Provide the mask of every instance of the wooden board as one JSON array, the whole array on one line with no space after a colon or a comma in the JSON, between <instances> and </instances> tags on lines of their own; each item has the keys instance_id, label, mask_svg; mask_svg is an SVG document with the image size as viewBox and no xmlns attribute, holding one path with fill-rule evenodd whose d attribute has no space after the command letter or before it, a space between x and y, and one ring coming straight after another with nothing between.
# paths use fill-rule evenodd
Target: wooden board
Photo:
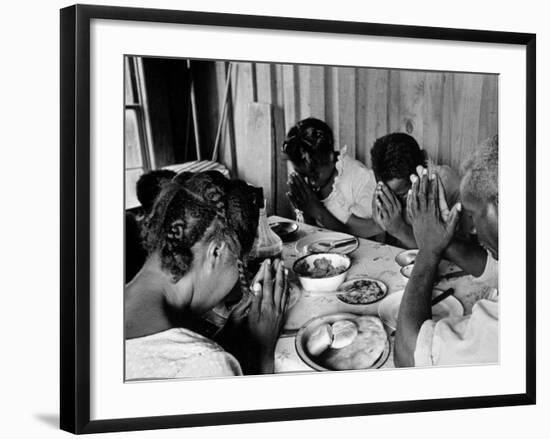
<instances>
[{"instance_id":1,"label":"wooden board","mask_svg":"<svg viewBox=\"0 0 550 439\"><path fill-rule=\"evenodd\" d=\"M498 75L486 75L483 79L480 115L478 142L480 143L498 133L498 82L499 78Z\"/></svg>"},{"instance_id":2,"label":"wooden board","mask_svg":"<svg viewBox=\"0 0 550 439\"><path fill-rule=\"evenodd\" d=\"M266 63L256 63L256 74L255 78L256 82L257 97L256 101L262 103L274 104L276 101L276 88L275 65Z\"/></svg>"},{"instance_id":3,"label":"wooden board","mask_svg":"<svg viewBox=\"0 0 550 439\"><path fill-rule=\"evenodd\" d=\"M325 67L325 82L326 86L325 93L325 121L332 129L334 136L335 149L339 150L340 146L339 139L339 128L338 105L338 89L337 68L331 67Z\"/></svg>"},{"instance_id":4,"label":"wooden board","mask_svg":"<svg viewBox=\"0 0 550 439\"><path fill-rule=\"evenodd\" d=\"M292 65L282 65L282 73L284 106L284 110L285 132L288 132L291 127L298 121L299 116L297 82L296 66Z\"/></svg>"},{"instance_id":5,"label":"wooden board","mask_svg":"<svg viewBox=\"0 0 550 439\"><path fill-rule=\"evenodd\" d=\"M310 66L309 86L310 88L310 116L323 120L325 120L325 68L322 66Z\"/></svg>"},{"instance_id":6,"label":"wooden board","mask_svg":"<svg viewBox=\"0 0 550 439\"><path fill-rule=\"evenodd\" d=\"M274 171L277 179L272 183L276 209L286 208L285 189L289 163L282 160L279 150L286 132L300 119L311 116L325 120L333 130L336 150L346 144L359 160L370 166L370 150L376 139L390 132L400 131L412 134L435 162L451 165L458 170L461 163L483 139L498 131L498 79L497 75L464 74L381 69L258 63L252 68L251 63L235 63L238 65L232 92L233 116L224 135L224 164L229 167L233 163L241 176L245 163L249 161L248 141L246 137L248 106L256 98L258 102L273 105L271 120L273 124L279 116L282 122L273 136L276 140ZM228 132L234 130L235 141L233 145L236 150L233 161L229 163ZM222 90L218 79L218 90Z\"/></svg>"},{"instance_id":7,"label":"wooden board","mask_svg":"<svg viewBox=\"0 0 550 439\"><path fill-rule=\"evenodd\" d=\"M399 102L399 124L398 131L407 133L415 138L422 149L424 145L424 105L426 72L421 72L400 71L399 74L400 87Z\"/></svg>"},{"instance_id":8,"label":"wooden board","mask_svg":"<svg viewBox=\"0 0 550 439\"><path fill-rule=\"evenodd\" d=\"M276 189L275 181L276 157L275 149L276 145L272 107L270 104L256 103L250 102L247 109L246 130L246 149L240 155L240 164L239 173L241 178L253 185L263 188L269 212L273 211Z\"/></svg>"},{"instance_id":9,"label":"wooden board","mask_svg":"<svg viewBox=\"0 0 550 439\"><path fill-rule=\"evenodd\" d=\"M439 150L442 139L442 132L443 116L442 112L444 92L443 87L444 82L443 77L443 73L437 72L428 72L425 76L424 98L423 119L423 148L427 153L429 158L435 162L439 160Z\"/></svg>"},{"instance_id":10,"label":"wooden board","mask_svg":"<svg viewBox=\"0 0 550 439\"><path fill-rule=\"evenodd\" d=\"M248 108L249 104L253 102L254 95L253 88L253 79L251 63L236 63L233 69L232 76L232 96L234 127L236 149L236 155L235 159L237 164L236 169L238 174L234 177L244 178L243 170L246 168L248 154L247 147L247 132Z\"/></svg>"},{"instance_id":11,"label":"wooden board","mask_svg":"<svg viewBox=\"0 0 550 439\"><path fill-rule=\"evenodd\" d=\"M355 157L356 143L356 134L355 130L356 124L356 68L338 68L337 72L338 84L337 95L338 103L337 107L338 113L338 136L340 149L347 147L347 152L351 157Z\"/></svg>"},{"instance_id":12,"label":"wooden board","mask_svg":"<svg viewBox=\"0 0 550 439\"><path fill-rule=\"evenodd\" d=\"M366 105L364 117L358 118L358 125L364 121L365 131L365 137L363 146L364 152L358 152L358 156L367 166L371 167L370 151L375 141L389 132L388 127L388 99L389 71L381 69L368 69L366 72Z\"/></svg>"}]
</instances>

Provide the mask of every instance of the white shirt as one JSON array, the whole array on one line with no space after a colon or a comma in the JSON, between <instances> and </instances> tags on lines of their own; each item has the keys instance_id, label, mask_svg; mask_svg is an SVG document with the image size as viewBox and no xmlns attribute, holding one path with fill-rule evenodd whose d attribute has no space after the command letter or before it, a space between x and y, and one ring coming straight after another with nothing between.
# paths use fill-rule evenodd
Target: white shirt
<instances>
[{"instance_id":1,"label":"white shirt","mask_svg":"<svg viewBox=\"0 0 550 439\"><path fill-rule=\"evenodd\" d=\"M487 252L487 260L486 265L484 271L476 280L487 285L493 288L498 288L498 261L493 258L489 252Z\"/></svg>"},{"instance_id":2,"label":"white shirt","mask_svg":"<svg viewBox=\"0 0 550 439\"><path fill-rule=\"evenodd\" d=\"M336 164L337 174L334 180L332 190L328 197L321 201L331 214L344 224L348 221L352 214L361 218L372 218L372 201L376 187L376 183L374 172L359 161L346 154L347 146L340 151Z\"/></svg>"},{"instance_id":3,"label":"white shirt","mask_svg":"<svg viewBox=\"0 0 550 439\"><path fill-rule=\"evenodd\" d=\"M175 378L206 377L229 376L242 375L242 371L238 362L233 356L222 349L219 345L205 337L184 328L175 328L152 335L126 340L125 360L126 364L125 374L126 380L158 379Z\"/></svg>"},{"instance_id":4,"label":"white shirt","mask_svg":"<svg viewBox=\"0 0 550 439\"><path fill-rule=\"evenodd\" d=\"M471 315L466 316L448 317L436 322L428 320L423 323L419 331L414 356L415 366L468 364L491 363L497 363L499 357L498 346L499 328L498 313L498 262L488 254L485 270L477 280L490 287L485 297L474 304Z\"/></svg>"},{"instance_id":5,"label":"white shirt","mask_svg":"<svg viewBox=\"0 0 550 439\"><path fill-rule=\"evenodd\" d=\"M474 305L471 315L467 316L447 317L435 323L432 319L424 322L419 332L414 355L415 366L448 365L490 363L497 363L499 358L498 345L499 328L498 313L498 302L484 298Z\"/></svg>"}]
</instances>

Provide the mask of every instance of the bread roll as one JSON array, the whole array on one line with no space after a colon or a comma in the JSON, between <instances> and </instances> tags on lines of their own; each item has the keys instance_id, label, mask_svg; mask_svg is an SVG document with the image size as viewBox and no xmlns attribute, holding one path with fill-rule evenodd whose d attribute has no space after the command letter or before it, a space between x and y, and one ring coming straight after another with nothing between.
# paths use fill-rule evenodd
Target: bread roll
<instances>
[{"instance_id":1,"label":"bread roll","mask_svg":"<svg viewBox=\"0 0 550 439\"><path fill-rule=\"evenodd\" d=\"M332 328L333 339L332 341L331 348L336 349L340 349L345 347L349 345L354 341L358 334L358 330L357 326L354 322L347 320L341 320L333 323Z\"/></svg>"},{"instance_id":2,"label":"bread roll","mask_svg":"<svg viewBox=\"0 0 550 439\"><path fill-rule=\"evenodd\" d=\"M309 353L313 356L318 356L331 346L333 340L332 327L328 324L323 324L316 329L311 335L308 340L306 344L307 349Z\"/></svg>"}]
</instances>

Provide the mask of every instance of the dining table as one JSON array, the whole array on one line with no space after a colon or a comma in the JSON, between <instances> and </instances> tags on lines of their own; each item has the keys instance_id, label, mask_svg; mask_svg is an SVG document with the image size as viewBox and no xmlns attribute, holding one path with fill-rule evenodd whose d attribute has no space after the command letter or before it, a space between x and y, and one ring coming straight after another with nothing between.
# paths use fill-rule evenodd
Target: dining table
<instances>
[{"instance_id":1,"label":"dining table","mask_svg":"<svg viewBox=\"0 0 550 439\"><path fill-rule=\"evenodd\" d=\"M302 288L296 274L292 270L293 263L300 257L305 255L304 250L297 248L297 243L303 238L315 232L326 232L326 229L304 223L298 223L298 230L291 240L283 242L282 259L289 272L289 299L283 328L275 349L275 373L315 372L299 355L296 346L296 337L300 329L312 319L318 317L336 313L349 313L365 315L378 316L379 307L387 297L405 289L408 278L401 274L401 267L394 258L406 249L368 239L358 238L359 247L347 255L351 258L351 266L347 273L346 280L352 280L359 277L366 277L384 282L388 290L386 297L374 303L360 306L342 302L337 297L336 292L307 291ZM464 315L471 314L472 305L487 294L487 287L468 274L457 277L442 280L434 287L443 290L454 288L454 297L459 300L464 310ZM390 351L387 359L379 368L395 368L393 356L395 331L384 324L390 344ZM297 222L293 220L278 216L270 216L268 220L270 224L277 222Z\"/></svg>"}]
</instances>

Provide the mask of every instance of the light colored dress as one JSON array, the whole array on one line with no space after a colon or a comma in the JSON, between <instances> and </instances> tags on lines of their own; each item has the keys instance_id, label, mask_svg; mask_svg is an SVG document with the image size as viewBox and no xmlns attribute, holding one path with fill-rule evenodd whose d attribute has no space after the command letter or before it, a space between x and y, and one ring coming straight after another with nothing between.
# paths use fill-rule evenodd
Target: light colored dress
<instances>
[{"instance_id":1,"label":"light colored dress","mask_svg":"<svg viewBox=\"0 0 550 439\"><path fill-rule=\"evenodd\" d=\"M362 218L372 218L372 201L376 187L376 180L373 171L357 160L347 154L347 146L340 151L336 164L337 175L334 180L331 193L322 202L326 209L336 218L341 222L345 224L352 215Z\"/></svg>"},{"instance_id":2,"label":"light colored dress","mask_svg":"<svg viewBox=\"0 0 550 439\"><path fill-rule=\"evenodd\" d=\"M125 363L126 361L125 376L126 380L164 379L175 378L208 377L229 376L242 375L242 370L237 360L230 354L225 351L216 343L192 331L182 328L175 328L152 335L126 340Z\"/></svg>"}]
</instances>

